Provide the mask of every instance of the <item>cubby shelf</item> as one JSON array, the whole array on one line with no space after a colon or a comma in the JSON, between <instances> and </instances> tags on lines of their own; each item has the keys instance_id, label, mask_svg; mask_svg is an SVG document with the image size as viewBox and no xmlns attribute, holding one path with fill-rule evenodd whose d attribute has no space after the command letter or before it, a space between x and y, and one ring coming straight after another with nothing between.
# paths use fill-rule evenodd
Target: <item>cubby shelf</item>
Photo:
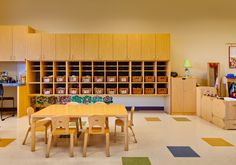
<instances>
[{"instance_id":1,"label":"cubby shelf","mask_svg":"<svg viewBox=\"0 0 236 165\"><path fill-rule=\"evenodd\" d=\"M87 95L100 95L123 96L169 96L169 82L170 70L168 61L27 61L27 78L28 92L29 96L47 95L48 96L67 96L76 94Z\"/></svg>"}]
</instances>

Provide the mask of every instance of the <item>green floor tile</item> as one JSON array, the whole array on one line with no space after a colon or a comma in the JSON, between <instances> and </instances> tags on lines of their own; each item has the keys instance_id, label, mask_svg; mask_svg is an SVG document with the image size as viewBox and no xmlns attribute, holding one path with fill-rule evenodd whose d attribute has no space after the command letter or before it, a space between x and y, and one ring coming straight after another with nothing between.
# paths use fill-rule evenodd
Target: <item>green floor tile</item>
<instances>
[{"instance_id":1,"label":"green floor tile","mask_svg":"<svg viewBox=\"0 0 236 165\"><path fill-rule=\"evenodd\" d=\"M173 117L173 119L175 119L177 121L192 121L188 119L189 118L181 117Z\"/></svg>"},{"instance_id":2,"label":"green floor tile","mask_svg":"<svg viewBox=\"0 0 236 165\"><path fill-rule=\"evenodd\" d=\"M151 163L148 157L122 157L122 164L125 165L151 165Z\"/></svg>"}]
</instances>

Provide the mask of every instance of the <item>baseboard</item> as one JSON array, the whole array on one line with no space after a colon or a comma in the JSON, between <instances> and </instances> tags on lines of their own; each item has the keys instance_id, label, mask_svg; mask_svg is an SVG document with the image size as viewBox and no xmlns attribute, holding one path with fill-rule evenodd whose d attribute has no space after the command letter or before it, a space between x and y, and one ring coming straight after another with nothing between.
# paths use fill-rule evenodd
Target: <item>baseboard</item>
<instances>
[{"instance_id":1,"label":"baseboard","mask_svg":"<svg viewBox=\"0 0 236 165\"><path fill-rule=\"evenodd\" d=\"M135 110L139 111L143 110L147 110L148 112L148 110L155 111L164 111L164 107L160 106L135 106ZM131 106L126 106L127 111L128 110L131 110Z\"/></svg>"},{"instance_id":2,"label":"baseboard","mask_svg":"<svg viewBox=\"0 0 236 165\"><path fill-rule=\"evenodd\" d=\"M196 112L171 112L171 115L196 115Z\"/></svg>"}]
</instances>

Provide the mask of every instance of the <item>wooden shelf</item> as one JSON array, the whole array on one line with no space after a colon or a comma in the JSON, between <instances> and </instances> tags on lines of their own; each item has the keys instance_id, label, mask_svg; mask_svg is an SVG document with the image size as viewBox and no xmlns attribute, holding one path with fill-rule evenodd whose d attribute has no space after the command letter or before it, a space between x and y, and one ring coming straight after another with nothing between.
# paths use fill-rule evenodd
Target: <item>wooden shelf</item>
<instances>
[{"instance_id":1,"label":"wooden shelf","mask_svg":"<svg viewBox=\"0 0 236 165\"><path fill-rule=\"evenodd\" d=\"M27 84L29 87L29 96L42 95L44 88L52 88L53 94L47 96L55 95L56 96L64 96L69 95L69 88L79 88L79 94L81 94L81 88L91 88L93 93L88 95L108 95L106 89L109 88L115 88L118 93L120 88L128 88L128 94L112 94L115 96L166 96L169 94L158 94L157 92L159 88L169 88L169 82L157 82L156 76L169 76L170 70L168 61L112 61L108 62L100 61L46 61L48 62L40 61L27 61ZM55 92L57 87L62 87L66 89L66 94L55 94ZM132 82L132 76L142 76L142 82ZM154 82L145 82L144 80L145 76L155 76ZM94 88L104 88L104 94L94 94ZM53 76L53 82L43 82L43 78L46 76ZM65 82L55 82L56 76L65 76ZM82 82L82 76L87 76L88 74L91 78L91 82ZM119 82L119 76L128 76L128 82ZM133 88L142 88L142 94L133 94ZM145 94L145 88L154 88L154 94ZM117 80L114 82L107 82L107 76L114 76ZM94 79L95 76L99 76L103 77L103 82L95 82ZM77 77L77 82L70 82L69 79L72 74ZM32 72L32 67L37 67L37 69Z\"/></svg>"}]
</instances>

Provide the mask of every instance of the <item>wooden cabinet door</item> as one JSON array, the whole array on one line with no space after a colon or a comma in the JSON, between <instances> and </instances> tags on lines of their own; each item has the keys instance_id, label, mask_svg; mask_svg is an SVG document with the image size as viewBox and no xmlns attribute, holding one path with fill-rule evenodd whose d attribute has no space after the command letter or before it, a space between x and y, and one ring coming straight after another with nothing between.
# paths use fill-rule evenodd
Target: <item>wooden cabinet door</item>
<instances>
[{"instance_id":1,"label":"wooden cabinet door","mask_svg":"<svg viewBox=\"0 0 236 165\"><path fill-rule=\"evenodd\" d=\"M55 39L56 37L55 42L55 59L59 61L69 60L71 59L70 56L70 35L68 34L56 34Z\"/></svg>"},{"instance_id":2,"label":"wooden cabinet door","mask_svg":"<svg viewBox=\"0 0 236 165\"><path fill-rule=\"evenodd\" d=\"M184 103L184 110L182 111L187 112L195 113L196 111L196 79L192 78L185 78L187 79L183 80L183 85L184 99L183 97Z\"/></svg>"},{"instance_id":3,"label":"wooden cabinet door","mask_svg":"<svg viewBox=\"0 0 236 165\"><path fill-rule=\"evenodd\" d=\"M28 34L27 35L27 54L26 59L29 60L41 60L42 50L42 37L41 33L30 33Z\"/></svg>"},{"instance_id":4,"label":"wooden cabinet door","mask_svg":"<svg viewBox=\"0 0 236 165\"><path fill-rule=\"evenodd\" d=\"M51 61L55 60L55 34L43 33L42 34L42 60L45 61Z\"/></svg>"},{"instance_id":5,"label":"wooden cabinet door","mask_svg":"<svg viewBox=\"0 0 236 165\"><path fill-rule=\"evenodd\" d=\"M99 59L104 60L113 60L113 38L112 34L100 34L99 37Z\"/></svg>"},{"instance_id":6,"label":"wooden cabinet door","mask_svg":"<svg viewBox=\"0 0 236 165\"><path fill-rule=\"evenodd\" d=\"M71 34L71 45L70 43L71 51L71 56L72 60L83 60L84 58L84 34Z\"/></svg>"},{"instance_id":7,"label":"wooden cabinet door","mask_svg":"<svg viewBox=\"0 0 236 165\"><path fill-rule=\"evenodd\" d=\"M157 34L156 37L156 58L160 61L165 61L170 60L170 34Z\"/></svg>"},{"instance_id":8,"label":"wooden cabinet door","mask_svg":"<svg viewBox=\"0 0 236 165\"><path fill-rule=\"evenodd\" d=\"M127 49L127 35L125 34L113 34L113 56L114 60L128 60Z\"/></svg>"},{"instance_id":9,"label":"wooden cabinet door","mask_svg":"<svg viewBox=\"0 0 236 165\"><path fill-rule=\"evenodd\" d=\"M139 34L128 34L128 58L131 60L142 60L141 51L141 35Z\"/></svg>"},{"instance_id":10,"label":"wooden cabinet door","mask_svg":"<svg viewBox=\"0 0 236 165\"><path fill-rule=\"evenodd\" d=\"M145 60L156 60L156 35L154 34L142 34L141 37L142 49L141 47L142 59Z\"/></svg>"},{"instance_id":11,"label":"wooden cabinet door","mask_svg":"<svg viewBox=\"0 0 236 165\"><path fill-rule=\"evenodd\" d=\"M26 56L27 56L27 39L28 27L24 26L13 26L13 55L12 60L17 61L24 61Z\"/></svg>"},{"instance_id":12,"label":"wooden cabinet door","mask_svg":"<svg viewBox=\"0 0 236 165\"><path fill-rule=\"evenodd\" d=\"M183 86L183 82L182 78L171 78L171 113L176 114L174 113L179 113L183 112L184 108L184 102L183 98L184 100Z\"/></svg>"},{"instance_id":13,"label":"wooden cabinet door","mask_svg":"<svg viewBox=\"0 0 236 165\"><path fill-rule=\"evenodd\" d=\"M12 27L10 26L0 26L0 61L10 61L12 57L13 53L12 46Z\"/></svg>"},{"instance_id":14,"label":"wooden cabinet door","mask_svg":"<svg viewBox=\"0 0 236 165\"><path fill-rule=\"evenodd\" d=\"M99 44L99 39L98 34L85 34L85 42L84 44L85 50L84 54L85 53L84 59L87 60L98 60L98 56Z\"/></svg>"}]
</instances>

